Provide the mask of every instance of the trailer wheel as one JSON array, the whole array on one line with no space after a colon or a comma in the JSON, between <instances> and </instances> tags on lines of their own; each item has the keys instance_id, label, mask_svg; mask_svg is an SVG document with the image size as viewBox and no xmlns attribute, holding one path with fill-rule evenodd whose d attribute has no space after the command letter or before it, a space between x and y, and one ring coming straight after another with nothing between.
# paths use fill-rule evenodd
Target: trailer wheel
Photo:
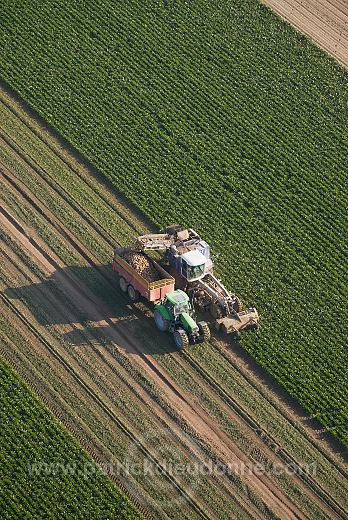
<instances>
[{"instance_id":1,"label":"trailer wheel","mask_svg":"<svg viewBox=\"0 0 348 520\"><path fill-rule=\"evenodd\" d=\"M169 328L169 320L166 320L158 310L155 310L154 313L154 318L156 326L160 331L164 332L168 330Z\"/></svg>"},{"instance_id":2,"label":"trailer wheel","mask_svg":"<svg viewBox=\"0 0 348 520\"><path fill-rule=\"evenodd\" d=\"M175 331L173 335L174 341L178 349L182 350L186 348L189 344L189 339L186 332L182 329L179 329Z\"/></svg>"},{"instance_id":3,"label":"trailer wheel","mask_svg":"<svg viewBox=\"0 0 348 520\"><path fill-rule=\"evenodd\" d=\"M211 333L208 325L206 322L202 321L203 322L199 322L198 325L201 337L203 338L203 342L207 342L209 341L211 337Z\"/></svg>"},{"instance_id":4,"label":"trailer wheel","mask_svg":"<svg viewBox=\"0 0 348 520\"><path fill-rule=\"evenodd\" d=\"M139 300L140 295L138 291L131 285L128 285L127 292L129 297L131 301L135 302L135 301Z\"/></svg>"},{"instance_id":5,"label":"trailer wheel","mask_svg":"<svg viewBox=\"0 0 348 520\"><path fill-rule=\"evenodd\" d=\"M127 284L126 280L122 277L120 277L119 280L119 286L122 292L126 293L127 291Z\"/></svg>"}]
</instances>

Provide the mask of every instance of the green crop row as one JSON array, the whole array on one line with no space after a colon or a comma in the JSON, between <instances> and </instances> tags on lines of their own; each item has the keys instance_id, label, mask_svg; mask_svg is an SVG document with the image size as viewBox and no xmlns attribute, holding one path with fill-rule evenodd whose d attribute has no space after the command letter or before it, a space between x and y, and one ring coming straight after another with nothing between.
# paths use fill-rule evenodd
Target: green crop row
<instances>
[{"instance_id":1,"label":"green crop row","mask_svg":"<svg viewBox=\"0 0 348 520\"><path fill-rule=\"evenodd\" d=\"M347 209L346 176L347 72L308 41L256 1L208 2L183 3L151 1L140 4L129 0L121 4L101 0L83 6L74 2L28 0L3 6L0 42L0 73L5 80L104 174L159 227L176 220L197 228L221 255L216 269L227 285L260 311L262 322L260 331L243 334L241 343L300 403L344 443L348 444L346 396L348 389L346 345L345 341L347 265L344 237Z\"/></svg>"},{"instance_id":2,"label":"green crop row","mask_svg":"<svg viewBox=\"0 0 348 520\"><path fill-rule=\"evenodd\" d=\"M113 520L117 518L130 519L141 518L141 516L127 499L109 480L101 471L97 471L95 465L83 450L39 402L13 371L2 361L0 367L0 397L1 401L0 418L2 429L0 448L2 456L2 483L0 495L0 503L1 519L24 518L100 518Z\"/></svg>"}]
</instances>

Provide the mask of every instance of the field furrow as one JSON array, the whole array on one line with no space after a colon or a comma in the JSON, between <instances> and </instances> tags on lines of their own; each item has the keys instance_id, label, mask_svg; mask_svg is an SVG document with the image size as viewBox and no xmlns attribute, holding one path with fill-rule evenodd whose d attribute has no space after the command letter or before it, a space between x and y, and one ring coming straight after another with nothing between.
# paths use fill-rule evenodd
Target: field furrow
<instances>
[{"instance_id":1,"label":"field furrow","mask_svg":"<svg viewBox=\"0 0 348 520\"><path fill-rule=\"evenodd\" d=\"M43 384L58 382L60 367L52 382L48 379L49 349L54 347L56 353L80 379L74 381L75 391L63 398L72 409L88 388L94 395L94 405L84 397L85 411L99 405L90 418L81 412L81 418L91 434L99 432L96 442L99 452L120 457L120 446L115 452L117 436L107 424L110 414L136 438L144 439L144 432L170 429L176 456L182 460L209 465L210 461L246 466L264 463L268 469L277 464L297 464L299 469L309 463L303 457L308 447L319 461L316 475L288 474L272 475L272 471L258 476L253 469L247 476L211 474L200 478L196 488L186 474L176 478L171 482L164 470L165 493L180 495L186 504L179 515L207 515L210 519L228 507L225 514L232 514L232 501L234 505L234 517L264 518L279 514L283 517L310 517L314 510L317 518L337 518L344 514L344 473L337 457L318 450L311 435L304 436L298 426L288 425L293 441L286 447L286 435L281 439L281 428L271 434L265 430L263 419L250 414L249 407L258 399L260 408L266 406L282 425L285 417L239 374L245 395L241 396L235 386L216 382L234 367L225 354L232 347L214 342L181 354L174 352L169 338L154 332L151 310L142 304L130 306L116 288L108 262L116 243L124 244L148 227L122 205L111 192L56 143L53 137L31 120L32 126L25 124L25 114L18 106L16 128L26 127L17 133L16 143L6 131L0 140L1 184L5 203L1 218L5 233L2 246L6 259L1 280L8 306L21 315L25 322L33 324L46 348L46 361L40 360L40 341L33 352L26 351L27 375L39 370ZM155 515L158 510L154 503L155 490L146 482L136 483L144 492L141 502ZM158 446L152 447L151 458L163 455ZM201 349L212 354L207 359L199 353ZM172 518L175 509L162 508ZM20 351L12 354L12 360L24 353ZM336 470L330 458L335 457ZM94 432L95 420L100 424ZM100 434L104 423L105 435ZM95 202L87 206L89 198ZM192 497L187 489L194 489Z\"/></svg>"}]
</instances>

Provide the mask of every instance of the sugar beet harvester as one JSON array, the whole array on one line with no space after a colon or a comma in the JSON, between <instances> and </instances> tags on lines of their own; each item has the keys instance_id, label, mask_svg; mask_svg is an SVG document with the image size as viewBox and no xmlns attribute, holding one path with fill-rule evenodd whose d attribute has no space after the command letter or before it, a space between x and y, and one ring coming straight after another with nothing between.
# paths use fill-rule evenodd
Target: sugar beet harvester
<instances>
[{"instance_id":1,"label":"sugar beet harvester","mask_svg":"<svg viewBox=\"0 0 348 520\"><path fill-rule=\"evenodd\" d=\"M159 330L172 332L177 347L183 348L190 343L206 341L210 338L209 326L204 322L196 323L195 309L212 316L215 321L216 329L224 333L237 333L246 328L258 325L259 318L256 308L250 308L243 311L238 297L230 293L222 283L213 273L213 264L210 254L210 246L193 230L174 225L167 227L161 234L149 234L138 237L134 247L124 248L116 248L113 263L113 270L119 274L119 286L123 292L127 292L131 300L135 301L141 296L155 304L154 316L156 325ZM164 253L160 265L148 255L145 251L160 251Z\"/></svg>"}]
</instances>

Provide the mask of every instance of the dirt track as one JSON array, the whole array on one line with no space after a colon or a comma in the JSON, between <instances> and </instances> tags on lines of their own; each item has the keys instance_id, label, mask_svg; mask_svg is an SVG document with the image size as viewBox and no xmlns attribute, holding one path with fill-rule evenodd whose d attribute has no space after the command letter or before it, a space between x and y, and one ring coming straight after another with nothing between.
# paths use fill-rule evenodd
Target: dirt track
<instances>
[{"instance_id":1,"label":"dirt track","mask_svg":"<svg viewBox=\"0 0 348 520\"><path fill-rule=\"evenodd\" d=\"M36 336L30 347L18 344L5 333L8 348L3 353L49 401L51 407L73 431L84 430L98 460L110 460L111 456L122 460L122 451L129 449L129 442L138 442L148 459L154 459L161 471L162 492L167 499L180 498L180 518L214 518L222 514L243 518L265 518L271 511L283 518L307 518L314 510L316 518L337 518L332 509L295 476L280 478L251 472L240 479L219 475L204 476L199 483L191 483L184 475L171 477L161 465L159 447L150 445L147 433L170 429L173 446L183 461L192 460L208 465L212 458L221 462L252 466L257 460L252 449L269 463L280 460L241 420L239 416L211 383L211 377L197 362L193 350L191 362L186 356L171 352L170 339L154 332L149 311L142 306L129 307L116 290L110 269L100 264L104 260L109 261L113 241L110 234L110 225L115 227L115 235L124 241L143 226L123 207L117 205L113 196L94 183L92 177L85 179L81 196L88 197L89 205L85 206L50 178L51 172L42 170L28 152L13 142L3 129L0 147L10 153L13 164L11 171L3 165L1 184L4 196L4 210L1 215L3 264L1 282L8 320L23 338ZM130 485L131 490L155 517L176 516L176 506L159 508L152 498L158 494L147 480ZM296 486L298 495L307 497L297 505L289 495L290 486ZM98 189L97 221L85 210L93 208L95 194ZM62 163L55 159L57 171L61 171ZM197 394L186 386L193 383ZM116 222L108 221L108 213ZM18 127L14 135L21 136ZM102 206L105 218L100 218ZM52 398L58 396L60 405Z\"/></svg>"},{"instance_id":2,"label":"dirt track","mask_svg":"<svg viewBox=\"0 0 348 520\"><path fill-rule=\"evenodd\" d=\"M346 67L348 67L348 2L341 0L262 0L262 2L270 7L299 30L310 37L315 42L333 56Z\"/></svg>"},{"instance_id":3,"label":"dirt track","mask_svg":"<svg viewBox=\"0 0 348 520\"><path fill-rule=\"evenodd\" d=\"M96 328L104 327L105 334L116 347L122 344L129 354L138 353L137 362L150 378L154 378L156 382L165 393L167 398L171 405L187 424L191 424L201 438L206 440L222 460L240 467L251 463L238 448L214 423L208 415L198 407L193 407L188 396L179 389L155 361L140 351L130 333L126 337L113 327L114 323L111 319L93 321ZM1 228L17 241L46 271L48 276L65 267L57 256L49 259L48 255L42 253L43 249L35 240L27 238L28 233L3 209L0 218ZM245 476L245 480L262 498L271 510L282 518L306 518L299 509L280 493L269 479L253 474ZM102 301L97 300L78 280L60 270L55 280L73 302L81 309L88 314L93 313L97 309L103 314L108 314ZM81 380L85 380L85 376L79 371ZM250 511L253 515L258 516L256 511ZM180 435L179 429L176 435Z\"/></svg>"}]
</instances>

